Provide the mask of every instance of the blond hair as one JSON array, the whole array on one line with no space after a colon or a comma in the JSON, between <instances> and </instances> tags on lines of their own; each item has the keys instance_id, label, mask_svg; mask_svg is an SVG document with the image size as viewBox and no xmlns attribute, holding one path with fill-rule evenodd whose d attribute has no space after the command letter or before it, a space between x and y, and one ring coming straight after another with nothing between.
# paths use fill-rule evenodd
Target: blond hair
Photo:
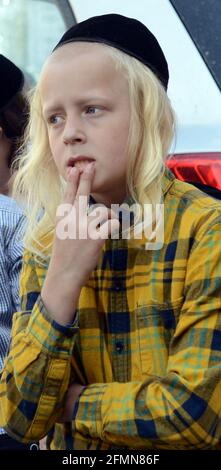
<instances>
[{"instance_id":1,"label":"blond hair","mask_svg":"<svg viewBox=\"0 0 221 470\"><path fill-rule=\"evenodd\" d=\"M163 86L154 73L146 66L136 59L110 46L102 45L115 63L117 68L121 69L126 76L128 82L131 110L131 114L128 144L128 159L127 184L128 192L135 202L142 206L146 203L158 204L161 199L161 180L164 169L164 163L170 147L174 133L174 114L169 99ZM19 170L15 178L13 194L17 199L21 197L25 200L28 221L26 234L24 240L25 248L43 261L50 257L55 226L56 211L63 198L65 183L58 173L50 150L46 124L43 118L40 96L41 77L31 97L30 102L30 121L26 133L24 148L30 148L20 156Z\"/></svg>"}]
</instances>

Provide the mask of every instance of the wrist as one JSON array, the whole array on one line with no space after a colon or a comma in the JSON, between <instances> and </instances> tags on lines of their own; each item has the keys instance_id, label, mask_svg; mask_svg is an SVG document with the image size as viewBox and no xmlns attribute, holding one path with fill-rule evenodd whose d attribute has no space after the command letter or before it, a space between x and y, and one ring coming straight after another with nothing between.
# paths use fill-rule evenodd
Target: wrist
<instances>
[{"instance_id":1,"label":"wrist","mask_svg":"<svg viewBox=\"0 0 221 470\"><path fill-rule=\"evenodd\" d=\"M47 276L44 283L41 293L42 300L51 318L61 325L66 326L73 323L75 316L81 289L78 285L73 285L68 284L61 279L60 281L55 277Z\"/></svg>"}]
</instances>

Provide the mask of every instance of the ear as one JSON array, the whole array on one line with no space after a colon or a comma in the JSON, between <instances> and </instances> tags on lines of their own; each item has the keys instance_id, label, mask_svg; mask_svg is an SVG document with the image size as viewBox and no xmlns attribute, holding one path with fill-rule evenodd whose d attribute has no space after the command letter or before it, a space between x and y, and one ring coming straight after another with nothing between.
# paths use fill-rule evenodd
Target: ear
<instances>
[{"instance_id":1,"label":"ear","mask_svg":"<svg viewBox=\"0 0 221 470\"><path fill-rule=\"evenodd\" d=\"M0 140L2 140L4 134L3 129L0 125Z\"/></svg>"}]
</instances>

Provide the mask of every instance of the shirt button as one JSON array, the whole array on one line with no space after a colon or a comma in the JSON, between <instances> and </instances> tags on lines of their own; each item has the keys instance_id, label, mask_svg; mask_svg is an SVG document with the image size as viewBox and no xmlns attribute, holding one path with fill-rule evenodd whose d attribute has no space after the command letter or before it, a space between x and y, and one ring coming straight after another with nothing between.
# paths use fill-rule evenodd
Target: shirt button
<instances>
[{"instance_id":1,"label":"shirt button","mask_svg":"<svg viewBox=\"0 0 221 470\"><path fill-rule=\"evenodd\" d=\"M114 286L114 290L118 292L122 289L122 285L120 281L115 281Z\"/></svg>"},{"instance_id":2,"label":"shirt button","mask_svg":"<svg viewBox=\"0 0 221 470\"><path fill-rule=\"evenodd\" d=\"M124 346L123 342L119 341L115 343L115 346L116 350L119 354L123 351L124 347Z\"/></svg>"}]
</instances>

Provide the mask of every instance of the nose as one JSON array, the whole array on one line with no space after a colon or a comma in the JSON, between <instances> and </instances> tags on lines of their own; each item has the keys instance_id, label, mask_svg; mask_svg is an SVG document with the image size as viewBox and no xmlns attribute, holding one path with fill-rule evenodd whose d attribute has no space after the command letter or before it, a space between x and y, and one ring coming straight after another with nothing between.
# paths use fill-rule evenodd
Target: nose
<instances>
[{"instance_id":1,"label":"nose","mask_svg":"<svg viewBox=\"0 0 221 470\"><path fill-rule=\"evenodd\" d=\"M83 128L83 124L80 119L75 118L77 117L67 118L63 134L63 140L65 144L82 143L86 142L86 136L85 132Z\"/></svg>"}]
</instances>

